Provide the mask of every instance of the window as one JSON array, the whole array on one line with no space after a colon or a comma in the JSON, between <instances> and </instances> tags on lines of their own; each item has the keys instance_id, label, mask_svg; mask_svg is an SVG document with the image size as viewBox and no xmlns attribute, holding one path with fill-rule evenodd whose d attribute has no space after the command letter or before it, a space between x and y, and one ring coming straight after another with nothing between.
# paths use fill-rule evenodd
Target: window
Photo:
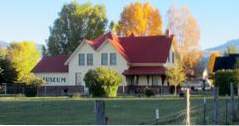
<instances>
[{"instance_id":1,"label":"window","mask_svg":"<svg viewBox=\"0 0 239 126\"><path fill-rule=\"evenodd\" d=\"M102 53L101 56L101 65L108 65L108 54L106 53Z\"/></svg>"},{"instance_id":2,"label":"window","mask_svg":"<svg viewBox=\"0 0 239 126\"><path fill-rule=\"evenodd\" d=\"M116 57L116 53L110 53L110 65L116 65L117 60Z\"/></svg>"},{"instance_id":3,"label":"window","mask_svg":"<svg viewBox=\"0 0 239 126\"><path fill-rule=\"evenodd\" d=\"M159 81L157 76L153 76L152 79L152 85L158 85L158 81Z\"/></svg>"},{"instance_id":4,"label":"window","mask_svg":"<svg viewBox=\"0 0 239 126\"><path fill-rule=\"evenodd\" d=\"M147 84L149 84L149 75L147 75Z\"/></svg>"},{"instance_id":5,"label":"window","mask_svg":"<svg viewBox=\"0 0 239 126\"><path fill-rule=\"evenodd\" d=\"M85 54L79 54L79 65L85 65Z\"/></svg>"},{"instance_id":6,"label":"window","mask_svg":"<svg viewBox=\"0 0 239 126\"><path fill-rule=\"evenodd\" d=\"M88 66L93 65L93 55L94 54L90 53L88 54L87 55L87 64Z\"/></svg>"},{"instance_id":7,"label":"window","mask_svg":"<svg viewBox=\"0 0 239 126\"><path fill-rule=\"evenodd\" d=\"M81 85L81 73L75 73L75 85Z\"/></svg>"}]
</instances>

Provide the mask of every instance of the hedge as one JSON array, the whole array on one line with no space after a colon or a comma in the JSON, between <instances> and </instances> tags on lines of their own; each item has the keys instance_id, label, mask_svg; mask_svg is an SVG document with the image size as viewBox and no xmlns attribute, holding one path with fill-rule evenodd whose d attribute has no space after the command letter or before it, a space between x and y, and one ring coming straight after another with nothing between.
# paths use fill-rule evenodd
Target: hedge
<instances>
[{"instance_id":1,"label":"hedge","mask_svg":"<svg viewBox=\"0 0 239 126\"><path fill-rule=\"evenodd\" d=\"M239 75L237 70L219 70L221 71L217 71L215 75L215 86L219 87L219 95L225 96L226 95L230 95L230 83L234 84L233 85L235 94L237 94L237 86L239 83L238 75Z\"/></svg>"}]
</instances>

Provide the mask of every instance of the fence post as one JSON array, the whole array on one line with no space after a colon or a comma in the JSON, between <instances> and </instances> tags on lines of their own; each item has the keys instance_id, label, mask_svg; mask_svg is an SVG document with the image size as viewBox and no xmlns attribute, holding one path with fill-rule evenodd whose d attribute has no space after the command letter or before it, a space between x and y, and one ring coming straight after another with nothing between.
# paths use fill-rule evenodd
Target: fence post
<instances>
[{"instance_id":1,"label":"fence post","mask_svg":"<svg viewBox=\"0 0 239 126\"><path fill-rule=\"evenodd\" d=\"M226 99L226 112L225 116L226 120L226 125L229 124L228 121L228 99Z\"/></svg>"},{"instance_id":2,"label":"fence post","mask_svg":"<svg viewBox=\"0 0 239 126\"><path fill-rule=\"evenodd\" d=\"M4 92L6 96L7 93L7 83L3 83L4 87Z\"/></svg>"},{"instance_id":3,"label":"fence post","mask_svg":"<svg viewBox=\"0 0 239 126\"><path fill-rule=\"evenodd\" d=\"M237 105L237 110L239 113L239 84L237 84L237 94L238 92L237 96L238 94Z\"/></svg>"},{"instance_id":4,"label":"fence post","mask_svg":"<svg viewBox=\"0 0 239 126\"><path fill-rule=\"evenodd\" d=\"M218 87L214 87L213 90L213 96L214 98L213 111L214 109L213 114L213 119L214 125L217 125L218 123Z\"/></svg>"},{"instance_id":5,"label":"fence post","mask_svg":"<svg viewBox=\"0 0 239 126\"><path fill-rule=\"evenodd\" d=\"M159 115L159 109L155 109L155 115L156 121L156 125L158 125Z\"/></svg>"},{"instance_id":6,"label":"fence post","mask_svg":"<svg viewBox=\"0 0 239 126\"><path fill-rule=\"evenodd\" d=\"M44 96L46 96L47 92L46 86L44 86Z\"/></svg>"},{"instance_id":7,"label":"fence post","mask_svg":"<svg viewBox=\"0 0 239 126\"><path fill-rule=\"evenodd\" d=\"M188 99L186 99L187 101L186 105L187 103L187 108L186 111L187 109L186 118L186 125L190 125L190 92L188 87L187 90L186 98Z\"/></svg>"},{"instance_id":8,"label":"fence post","mask_svg":"<svg viewBox=\"0 0 239 126\"><path fill-rule=\"evenodd\" d=\"M206 124L206 98L204 96L204 103L203 101L204 105L203 109L204 108L203 120L205 120L203 122L205 126Z\"/></svg>"},{"instance_id":9,"label":"fence post","mask_svg":"<svg viewBox=\"0 0 239 126\"><path fill-rule=\"evenodd\" d=\"M232 83L230 83L230 88L231 102L231 114L232 118L231 118L233 122L236 118L236 114L235 111L236 113L235 109L235 105L234 102L235 104L234 100L235 102L234 97L234 88Z\"/></svg>"},{"instance_id":10,"label":"fence post","mask_svg":"<svg viewBox=\"0 0 239 126\"><path fill-rule=\"evenodd\" d=\"M106 124L105 120L106 122L105 111L105 102L102 100L96 100L96 125L104 125Z\"/></svg>"}]
</instances>

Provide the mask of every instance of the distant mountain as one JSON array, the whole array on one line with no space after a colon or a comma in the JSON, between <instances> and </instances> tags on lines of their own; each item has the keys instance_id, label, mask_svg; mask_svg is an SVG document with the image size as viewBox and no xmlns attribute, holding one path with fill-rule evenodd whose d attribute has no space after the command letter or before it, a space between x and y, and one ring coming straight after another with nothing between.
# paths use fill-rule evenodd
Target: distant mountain
<instances>
[{"instance_id":1,"label":"distant mountain","mask_svg":"<svg viewBox=\"0 0 239 126\"><path fill-rule=\"evenodd\" d=\"M0 48L6 48L9 44L9 43L2 41L0 41Z\"/></svg>"},{"instance_id":2,"label":"distant mountain","mask_svg":"<svg viewBox=\"0 0 239 126\"><path fill-rule=\"evenodd\" d=\"M0 41L0 48L7 48L10 44L10 43L2 41ZM42 52L42 48L43 44L36 44L37 49L41 52Z\"/></svg>"},{"instance_id":3,"label":"distant mountain","mask_svg":"<svg viewBox=\"0 0 239 126\"><path fill-rule=\"evenodd\" d=\"M234 46L238 48L239 50L239 39L235 39L228 41L225 43L221 45L211 48L205 50L205 51L212 52L213 51L217 51L224 52L228 46Z\"/></svg>"}]
</instances>

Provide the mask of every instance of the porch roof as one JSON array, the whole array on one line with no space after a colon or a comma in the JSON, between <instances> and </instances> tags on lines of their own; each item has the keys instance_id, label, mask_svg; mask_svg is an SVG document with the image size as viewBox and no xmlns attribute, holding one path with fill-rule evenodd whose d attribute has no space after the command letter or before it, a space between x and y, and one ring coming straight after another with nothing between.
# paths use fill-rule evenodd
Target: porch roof
<instances>
[{"instance_id":1,"label":"porch roof","mask_svg":"<svg viewBox=\"0 0 239 126\"><path fill-rule=\"evenodd\" d=\"M135 67L129 67L129 69L128 69L123 72L124 75L160 75L165 74L166 68L162 66L139 66Z\"/></svg>"}]
</instances>

